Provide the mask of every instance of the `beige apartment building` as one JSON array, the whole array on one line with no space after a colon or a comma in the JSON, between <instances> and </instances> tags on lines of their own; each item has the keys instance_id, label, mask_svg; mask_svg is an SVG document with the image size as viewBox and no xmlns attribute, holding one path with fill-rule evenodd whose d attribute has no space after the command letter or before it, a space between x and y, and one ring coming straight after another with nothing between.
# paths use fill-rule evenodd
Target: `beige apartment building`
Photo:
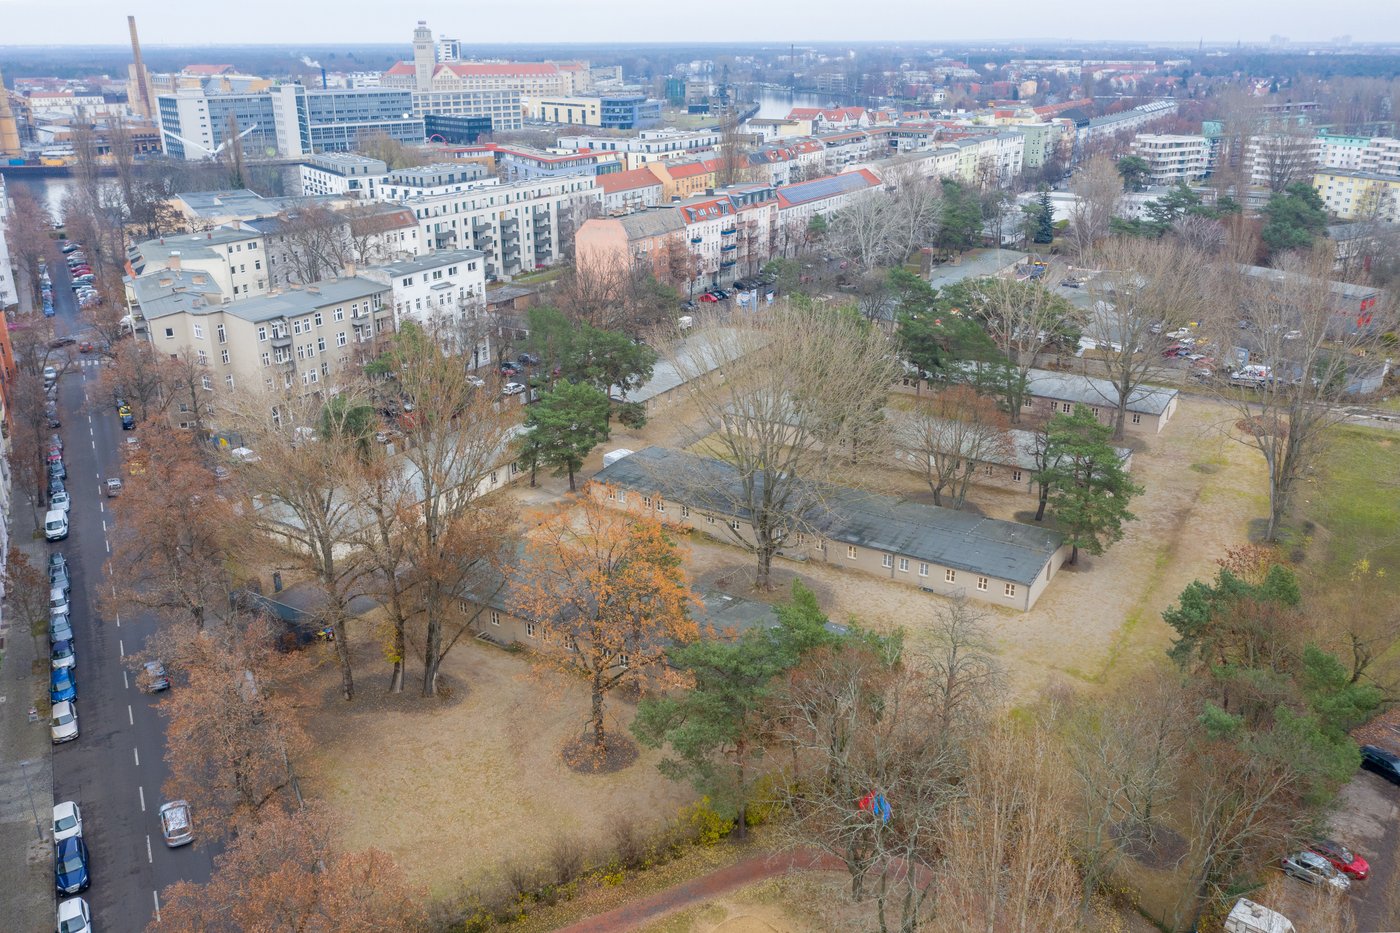
<instances>
[{"instance_id":1,"label":"beige apartment building","mask_svg":"<svg viewBox=\"0 0 1400 933\"><path fill-rule=\"evenodd\" d=\"M313 285L272 291L265 295L225 303L208 274L183 270L168 270L138 279L138 299L147 324L147 337L157 353L190 358L207 369L202 383L216 411L218 394L256 387L305 394L314 393L343 374L357 371L380 351L380 341L394 331L391 287L359 276L331 279Z\"/></svg>"}]
</instances>

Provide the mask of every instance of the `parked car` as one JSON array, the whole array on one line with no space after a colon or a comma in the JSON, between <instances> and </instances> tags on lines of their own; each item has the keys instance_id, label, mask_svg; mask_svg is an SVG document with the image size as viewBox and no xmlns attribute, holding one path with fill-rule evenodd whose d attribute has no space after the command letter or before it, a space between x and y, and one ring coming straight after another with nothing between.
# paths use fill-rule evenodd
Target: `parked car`
<instances>
[{"instance_id":1,"label":"parked car","mask_svg":"<svg viewBox=\"0 0 1400 933\"><path fill-rule=\"evenodd\" d=\"M511 396L526 392L526 387L522 384L514 382L506 382L502 389L502 395Z\"/></svg>"},{"instance_id":2,"label":"parked car","mask_svg":"<svg viewBox=\"0 0 1400 933\"><path fill-rule=\"evenodd\" d=\"M74 639L70 620L67 613L51 616L49 627L49 636L51 644Z\"/></svg>"},{"instance_id":3,"label":"parked car","mask_svg":"<svg viewBox=\"0 0 1400 933\"><path fill-rule=\"evenodd\" d=\"M1321 840L1310 847L1312 852L1323 857L1335 868L1351 878L1364 881L1369 875L1369 865L1366 860L1355 854L1353 850L1333 840Z\"/></svg>"},{"instance_id":4,"label":"parked car","mask_svg":"<svg viewBox=\"0 0 1400 933\"><path fill-rule=\"evenodd\" d=\"M1285 873L1311 884L1325 883L1340 891L1347 891L1350 886L1350 880L1322 856L1305 850L1286 857L1282 861L1282 867Z\"/></svg>"},{"instance_id":5,"label":"parked car","mask_svg":"<svg viewBox=\"0 0 1400 933\"><path fill-rule=\"evenodd\" d=\"M483 388L486 384L485 380L473 375L468 375L467 380L469 384L476 388Z\"/></svg>"},{"instance_id":6,"label":"parked car","mask_svg":"<svg viewBox=\"0 0 1400 933\"><path fill-rule=\"evenodd\" d=\"M162 835L167 846L172 848L192 843L194 838L189 802L180 799L163 804L160 808L159 813Z\"/></svg>"},{"instance_id":7,"label":"parked car","mask_svg":"<svg viewBox=\"0 0 1400 933\"><path fill-rule=\"evenodd\" d=\"M51 681L50 690L51 704L76 699L76 683L73 671L69 668L51 669Z\"/></svg>"},{"instance_id":8,"label":"parked car","mask_svg":"<svg viewBox=\"0 0 1400 933\"><path fill-rule=\"evenodd\" d=\"M66 593L59 587L55 587L51 585L50 596L50 615L66 614L69 608L69 604Z\"/></svg>"},{"instance_id":9,"label":"parked car","mask_svg":"<svg viewBox=\"0 0 1400 933\"><path fill-rule=\"evenodd\" d=\"M56 923L57 933L92 933L90 910L85 900L79 897L69 899L60 903L57 908Z\"/></svg>"},{"instance_id":10,"label":"parked car","mask_svg":"<svg viewBox=\"0 0 1400 933\"><path fill-rule=\"evenodd\" d=\"M170 683L167 672L160 659L143 662L142 670L138 675L138 685L144 692L157 692L169 689Z\"/></svg>"},{"instance_id":11,"label":"parked car","mask_svg":"<svg viewBox=\"0 0 1400 933\"><path fill-rule=\"evenodd\" d=\"M42 373L43 379L46 385L50 385L56 382L58 375L58 371L56 367L49 365L44 367Z\"/></svg>"},{"instance_id":12,"label":"parked car","mask_svg":"<svg viewBox=\"0 0 1400 933\"><path fill-rule=\"evenodd\" d=\"M51 738L53 744L61 744L77 739L79 734L78 721L75 707L73 701L63 701L52 706L51 719Z\"/></svg>"},{"instance_id":13,"label":"parked car","mask_svg":"<svg viewBox=\"0 0 1400 933\"><path fill-rule=\"evenodd\" d=\"M517 375L523 367L511 361L506 361L501 364L499 368L500 375L507 377Z\"/></svg>"},{"instance_id":14,"label":"parked car","mask_svg":"<svg viewBox=\"0 0 1400 933\"><path fill-rule=\"evenodd\" d=\"M66 253L64 254L71 253L81 248L80 245L72 241L64 243L61 247L61 252Z\"/></svg>"},{"instance_id":15,"label":"parked car","mask_svg":"<svg viewBox=\"0 0 1400 933\"><path fill-rule=\"evenodd\" d=\"M61 427L61 420L58 414L56 406L46 406L46 416L49 429Z\"/></svg>"},{"instance_id":16,"label":"parked car","mask_svg":"<svg viewBox=\"0 0 1400 933\"><path fill-rule=\"evenodd\" d=\"M79 343L78 348L79 352L84 354L93 352L94 346L90 341L84 341Z\"/></svg>"},{"instance_id":17,"label":"parked car","mask_svg":"<svg viewBox=\"0 0 1400 933\"><path fill-rule=\"evenodd\" d=\"M1362 745L1360 749L1362 759L1361 764L1362 768L1378 774L1394 783L1400 784L1400 757L1388 751L1372 745Z\"/></svg>"},{"instance_id":18,"label":"parked car","mask_svg":"<svg viewBox=\"0 0 1400 933\"><path fill-rule=\"evenodd\" d=\"M57 492L50 498L50 509L60 509L66 513L70 511L71 503L69 495L66 491Z\"/></svg>"},{"instance_id":19,"label":"parked car","mask_svg":"<svg viewBox=\"0 0 1400 933\"><path fill-rule=\"evenodd\" d=\"M55 879L57 891L61 895L79 893L90 886L89 857L87 848L81 836L74 836L55 843Z\"/></svg>"},{"instance_id":20,"label":"parked car","mask_svg":"<svg viewBox=\"0 0 1400 933\"><path fill-rule=\"evenodd\" d=\"M707 292L700 295L698 300L702 302L711 303L718 302L720 299L714 295L708 292Z\"/></svg>"},{"instance_id":21,"label":"parked car","mask_svg":"<svg viewBox=\"0 0 1400 933\"><path fill-rule=\"evenodd\" d=\"M76 668L76 659L72 641L65 641L53 644L51 650L51 669Z\"/></svg>"},{"instance_id":22,"label":"parked car","mask_svg":"<svg viewBox=\"0 0 1400 933\"><path fill-rule=\"evenodd\" d=\"M71 593L71 578L67 569L66 565L58 568L50 568L49 578L51 588L61 588L67 594Z\"/></svg>"},{"instance_id":23,"label":"parked car","mask_svg":"<svg viewBox=\"0 0 1400 933\"><path fill-rule=\"evenodd\" d=\"M69 525L66 513L60 510L51 510L46 513L44 530L46 540L53 541L67 539L69 532Z\"/></svg>"},{"instance_id":24,"label":"parked car","mask_svg":"<svg viewBox=\"0 0 1400 933\"><path fill-rule=\"evenodd\" d=\"M53 833L55 843L67 838L82 836L82 821L80 809L76 803L71 801L64 801L53 806Z\"/></svg>"}]
</instances>

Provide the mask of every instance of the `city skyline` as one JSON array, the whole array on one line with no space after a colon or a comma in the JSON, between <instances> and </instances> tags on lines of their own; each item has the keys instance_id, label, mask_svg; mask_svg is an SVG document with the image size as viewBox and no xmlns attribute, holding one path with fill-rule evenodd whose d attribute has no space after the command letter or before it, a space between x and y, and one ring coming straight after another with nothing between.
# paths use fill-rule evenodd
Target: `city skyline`
<instances>
[{"instance_id":1,"label":"city skyline","mask_svg":"<svg viewBox=\"0 0 1400 933\"><path fill-rule=\"evenodd\" d=\"M136 14L147 45L282 44L276 40L359 43L391 41L401 35L405 46L416 19L425 19L436 33L461 38L465 44L540 43L618 43L736 42L736 26L744 44L759 42L835 43L902 42L1026 42L1061 43L1118 41L1181 45L1266 42L1273 36L1284 36L1296 43L1326 43L1343 34L1371 44L1400 40L1400 16L1377 22L1374 6L1362 0L1338 0L1323 7L1303 0L1225 5L1208 0L1179 0L1166 20L1155 7L1127 8L1097 0L1063 0L1052 8L1029 0L1009 0L990 18L983 8L931 10L915 0L887 0L873 16L852 17L850 8L830 0L769 0L756 17L754 4L740 0L711 0L705 21L686 23L679 32L671 18L636 16L635 7L620 0L538 0L525 20L511 6L471 8L436 1L412 5L356 8L353 16L323 0L307 0L294 6L262 0L249 0L232 8L202 7L198 17L173 16L167 0L133 0L119 9L96 0L67 3L59 23L52 8L17 0L0 0L6 45L117 45L125 42L125 15Z\"/></svg>"}]
</instances>

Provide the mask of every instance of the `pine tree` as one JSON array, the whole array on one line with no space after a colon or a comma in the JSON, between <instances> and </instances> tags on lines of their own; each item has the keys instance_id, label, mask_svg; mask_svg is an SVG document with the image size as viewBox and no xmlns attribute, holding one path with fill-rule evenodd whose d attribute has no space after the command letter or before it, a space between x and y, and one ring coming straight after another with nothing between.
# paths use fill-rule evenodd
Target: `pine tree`
<instances>
[{"instance_id":1,"label":"pine tree","mask_svg":"<svg viewBox=\"0 0 1400 933\"><path fill-rule=\"evenodd\" d=\"M551 391L544 393L538 403L531 408L525 422L528 432L526 436L536 452L537 464L555 467L556 475L568 475L570 491L576 490L575 473L582 465L589 452L609 437L610 402L606 394L587 384L561 381Z\"/></svg>"},{"instance_id":2,"label":"pine tree","mask_svg":"<svg viewBox=\"0 0 1400 933\"><path fill-rule=\"evenodd\" d=\"M1136 519L1128 507L1131 499L1143 490L1131 481L1116 450L1109 441L1113 429L1099 421L1086 406L1078 405L1072 415L1061 415L1052 419L1047 427L1048 468L1036 477L1049 488L1049 503L1059 525L1072 547L1071 564L1075 564L1080 547L1098 556L1123 536L1123 524Z\"/></svg>"},{"instance_id":3,"label":"pine tree","mask_svg":"<svg viewBox=\"0 0 1400 933\"><path fill-rule=\"evenodd\" d=\"M1041 189L1038 206L1035 218L1036 225L1033 239L1036 244L1049 244L1053 242L1054 236L1054 217L1048 189Z\"/></svg>"}]
</instances>

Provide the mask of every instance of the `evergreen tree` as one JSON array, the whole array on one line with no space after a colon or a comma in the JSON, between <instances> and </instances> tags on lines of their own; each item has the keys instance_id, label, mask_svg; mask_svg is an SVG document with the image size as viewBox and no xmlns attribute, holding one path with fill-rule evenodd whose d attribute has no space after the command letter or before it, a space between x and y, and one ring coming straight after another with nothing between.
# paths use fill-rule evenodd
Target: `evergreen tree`
<instances>
[{"instance_id":1,"label":"evergreen tree","mask_svg":"<svg viewBox=\"0 0 1400 933\"><path fill-rule=\"evenodd\" d=\"M529 409L525 423L527 430L523 443L532 446L534 453L533 462L555 468L556 475L568 475L570 491L576 491L575 474L589 453L609 436L610 401L604 393L587 384L561 381L551 391L543 393L539 401Z\"/></svg>"},{"instance_id":2,"label":"evergreen tree","mask_svg":"<svg viewBox=\"0 0 1400 933\"><path fill-rule=\"evenodd\" d=\"M1048 468L1036 478L1049 489L1049 502L1061 531L1065 533L1072 547L1071 564L1076 562L1080 548L1096 556L1122 537L1124 523L1136 519L1128 507L1132 498L1142 492L1142 488L1132 483L1110 439L1112 428L1099 422L1086 406L1078 405L1071 415L1058 415L1047 425Z\"/></svg>"},{"instance_id":3,"label":"evergreen tree","mask_svg":"<svg viewBox=\"0 0 1400 933\"><path fill-rule=\"evenodd\" d=\"M1038 206L1035 213L1035 229L1033 235L1034 242L1038 244L1049 244L1053 242L1054 236L1054 217L1053 210L1048 189L1041 189Z\"/></svg>"},{"instance_id":4,"label":"evergreen tree","mask_svg":"<svg viewBox=\"0 0 1400 933\"><path fill-rule=\"evenodd\" d=\"M1309 182L1293 182L1282 192L1272 196L1263 211L1267 219L1261 231L1261 238L1273 253L1308 248L1325 232L1328 220L1324 202Z\"/></svg>"}]
</instances>

